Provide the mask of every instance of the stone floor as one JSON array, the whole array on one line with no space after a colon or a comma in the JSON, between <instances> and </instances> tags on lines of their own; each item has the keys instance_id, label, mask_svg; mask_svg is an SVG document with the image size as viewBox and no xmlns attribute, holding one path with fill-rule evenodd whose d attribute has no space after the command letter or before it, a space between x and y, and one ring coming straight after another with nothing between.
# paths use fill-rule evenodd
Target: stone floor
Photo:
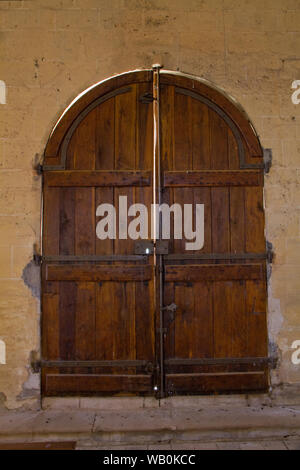
<instances>
[{"instance_id":1,"label":"stone floor","mask_svg":"<svg viewBox=\"0 0 300 470\"><path fill-rule=\"evenodd\" d=\"M140 449L159 450L234 449L287 450L300 449L300 406L251 406L235 407L231 406L201 407L199 401L199 406L187 407L170 406L150 408L106 410L80 409L52 409L36 411L0 411L0 445L6 443L76 441L76 449L136 450Z\"/></svg>"}]
</instances>

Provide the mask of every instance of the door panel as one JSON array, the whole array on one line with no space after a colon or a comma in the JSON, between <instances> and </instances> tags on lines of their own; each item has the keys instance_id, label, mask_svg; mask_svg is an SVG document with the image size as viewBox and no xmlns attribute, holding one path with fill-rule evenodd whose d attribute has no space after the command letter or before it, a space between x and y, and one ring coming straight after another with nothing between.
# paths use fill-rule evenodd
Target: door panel
<instances>
[{"instance_id":1,"label":"door panel","mask_svg":"<svg viewBox=\"0 0 300 470\"><path fill-rule=\"evenodd\" d=\"M169 77L164 76L161 97L161 110L167 113L161 117L161 133L167 128L174 129L174 140L162 137L162 156L173 155L163 161L164 200L182 204L204 204L205 228L203 249L196 251L185 251L186 239L171 241L169 255L165 255L165 304L176 303L176 312L165 312L165 385L167 394L220 392L254 390L266 390L268 383L267 367L266 300L266 273L263 201L263 169L241 169L240 146L248 154L242 136L238 145L234 127L214 103L207 104L204 98L167 82ZM249 298L258 306L259 313L254 314ZM259 323L262 329L257 340L254 333ZM257 292L249 292L255 286Z\"/></svg>"},{"instance_id":2,"label":"door panel","mask_svg":"<svg viewBox=\"0 0 300 470\"><path fill-rule=\"evenodd\" d=\"M75 125L67 146L63 142L60 148L61 159L65 151L65 169L44 172L44 196L43 309L43 357L42 386L44 395L79 394L108 394L123 393L152 394L155 357L155 343L152 257L135 256L135 240L99 240L96 235L96 207L102 203L110 203L118 207L118 196L128 196L128 206L137 200L150 207L152 199L151 154L153 145L151 104L144 104L138 99L140 95L151 89L151 84L147 82L116 90L115 94L95 107Z\"/></svg>"}]
</instances>

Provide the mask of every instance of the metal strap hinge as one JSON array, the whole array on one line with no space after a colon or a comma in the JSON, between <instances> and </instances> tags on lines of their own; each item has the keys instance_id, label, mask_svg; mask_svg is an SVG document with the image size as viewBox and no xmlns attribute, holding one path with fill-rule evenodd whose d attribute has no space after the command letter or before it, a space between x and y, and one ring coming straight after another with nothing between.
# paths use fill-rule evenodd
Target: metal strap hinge
<instances>
[{"instance_id":1,"label":"metal strap hinge","mask_svg":"<svg viewBox=\"0 0 300 470\"><path fill-rule=\"evenodd\" d=\"M43 258L41 254L38 252L36 244L34 244L33 249L33 260L35 265L40 266L42 263Z\"/></svg>"},{"instance_id":2,"label":"metal strap hinge","mask_svg":"<svg viewBox=\"0 0 300 470\"><path fill-rule=\"evenodd\" d=\"M266 174L269 173L272 163L272 150L269 148L263 148L263 155L264 167L264 171Z\"/></svg>"},{"instance_id":3,"label":"metal strap hinge","mask_svg":"<svg viewBox=\"0 0 300 470\"><path fill-rule=\"evenodd\" d=\"M151 92L147 92L139 96L139 101L145 104L147 104L151 103L156 99Z\"/></svg>"}]
</instances>

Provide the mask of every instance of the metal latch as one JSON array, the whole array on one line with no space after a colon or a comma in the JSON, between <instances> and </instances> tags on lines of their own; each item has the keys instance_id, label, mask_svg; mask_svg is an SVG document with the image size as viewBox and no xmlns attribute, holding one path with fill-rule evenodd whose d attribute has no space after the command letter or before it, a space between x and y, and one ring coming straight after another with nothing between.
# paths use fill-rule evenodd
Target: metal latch
<instances>
[{"instance_id":1,"label":"metal latch","mask_svg":"<svg viewBox=\"0 0 300 470\"><path fill-rule=\"evenodd\" d=\"M177 309L177 305L174 303L172 303L168 305L164 307L163 306L161 310L164 311L169 311L175 313L175 312Z\"/></svg>"},{"instance_id":2,"label":"metal latch","mask_svg":"<svg viewBox=\"0 0 300 470\"><path fill-rule=\"evenodd\" d=\"M154 245L153 241L142 240L135 242L135 254L137 254L150 255L154 253Z\"/></svg>"},{"instance_id":3,"label":"metal latch","mask_svg":"<svg viewBox=\"0 0 300 470\"><path fill-rule=\"evenodd\" d=\"M155 98L154 98L152 93L151 92L147 92L145 93L141 95L140 94L139 101L145 104L148 104L153 102Z\"/></svg>"},{"instance_id":4,"label":"metal latch","mask_svg":"<svg viewBox=\"0 0 300 470\"><path fill-rule=\"evenodd\" d=\"M168 251L169 243L169 242L165 240L157 240L154 245L153 241L144 240L140 240L135 243L135 254L150 255L154 253L154 246L156 250L156 254L161 255L168 254L169 250Z\"/></svg>"}]
</instances>

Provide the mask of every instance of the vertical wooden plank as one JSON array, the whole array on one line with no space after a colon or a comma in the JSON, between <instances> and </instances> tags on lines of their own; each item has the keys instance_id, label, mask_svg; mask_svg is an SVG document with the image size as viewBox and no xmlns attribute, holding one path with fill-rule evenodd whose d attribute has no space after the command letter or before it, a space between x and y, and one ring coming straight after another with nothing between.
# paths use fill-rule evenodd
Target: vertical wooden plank
<instances>
[{"instance_id":1,"label":"vertical wooden plank","mask_svg":"<svg viewBox=\"0 0 300 470\"><path fill-rule=\"evenodd\" d=\"M211 158L212 164L212 169L228 169L229 164L228 161L228 145L227 138L228 140L227 129L227 125L223 119L211 109L209 110L210 132Z\"/></svg>"},{"instance_id":2,"label":"vertical wooden plank","mask_svg":"<svg viewBox=\"0 0 300 470\"><path fill-rule=\"evenodd\" d=\"M193 204L193 188L173 188L174 203L179 204L182 210L182 239L174 239L174 253L185 253L185 245L188 240L184 237L184 204ZM171 237L175 236L174 235L174 229L173 231L174 223L174 218L172 212L171 219Z\"/></svg>"},{"instance_id":3,"label":"vertical wooden plank","mask_svg":"<svg viewBox=\"0 0 300 470\"><path fill-rule=\"evenodd\" d=\"M167 330L164 343L165 357L166 359L175 357L175 317L172 313L165 309L164 314L164 326ZM164 284L164 305L166 306L172 304L170 303L175 303L175 287L173 282L169 282Z\"/></svg>"},{"instance_id":4,"label":"vertical wooden plank","mask_svg":"<svg viewBox=\"0 0 300 470\"><path fill-rule=\"evenodd\" d=\"M75 255L85 255L94 254L95 250L95 240L96 236L95 227L95 188L76 188L75 201Z\"/></svg>"},{"instance_id":5,"label":"vertical wooden plank","mask_svg":"<svg viewBox=\"0 0 300 470\"><path fill-rule=\"evenodd\" d=\"M126 218L127 214L123 212L119 210L119 196L127 196L127 212L128 214L128 207L134 203L134 188L130 187L114 187L114 203L117 213L117 237L114 242L114 254L134 254L134 245L135 241L128 237L128 227L130 222L135 217L128 217L127 220L128 223L127 228L127 239L120 239L119 234L119 216L121 212Z\"/></svg>"},{"instance_id":6,"label":"vertical wooden plank","mask_svg":"<svg viewBox=\"0 0 300 470\"><path fill-rule=\"evenodd\" d=\"M86 170L91 169L95 169L96 135L96 130L97 108L89 113L78 126L74 134L76 141L74 152L74 169L80 170L81 169Z\"/></svg>"},{"instance_id":7,"label":"vertical wooden plank","mask_svg":"<svg viewBox=\"0 0 300 470\"><path fill-rule=\"evenodd\" d=\"M193 165L194 170L211 169L210 140L210 135L209 128L210 130L209 119L209 112L208 107L204 104L197 100L193 99L192 102L192 143Z\"/></svg>"},{"instance_id":8,"label":"vertical wooden plank","mask_svg":"<svg viewBox=\"0 0 300 470\"><path fill-rule=\"evenodd\" d=\"M263 193L263 187L245 187L245 206L246 228L246 252L265 252L264 220Z\"/></svg>"},{"instance_id":9,"label":"vertical wooden plank","mask_svg":"<svg viewBox=\"0 0 300 470\"><path fill-rule=\"evenodd\" d=\"M160 94L161 111L160 115L161 135L161 156L162 166L165 171L169 171L174 169L174 86L169 86L161 85Z\"/></svg>"},{"instance_id":10,"label":"vertical wooden plank","mask_svg":"<svg viewBox=\"0 0 300 470\"><path fill-rule=\"evenodd\" d=\"M224 253L229 252L230 248L230 236L229 213L229 188L211 188L212 212L212 248L213 252L218 253Z\"/></svg>"},{"instance_id":11,"label":"vertical wooden plank","mask_svg":"<svg viewBox=\"0 0 300 470\"><path fill-rule=\"evenodd\" d=\"M136 358L140 360L154 361L154 338L155 334L154 327L153 280L148 282L135 282L135 325L136 347Z\"/></svg>"},{"instance_id":12,"label":"vertical wooden plank","mask_svg":"<svg viewBox=\"0 0 300 470\"><path fill-rule=\"evenodd\" d=\"M124 94L117 95L115 98L115 170L135 169L136 155L136 85L132 85L132 91Z\"/></svg>"},{"instance_id":13,"label":"vertical wooden plank","mask_svg":"<svg viewBox=\"0 0 300 470\"><path fill-rule=\"evenodd\" d=\"M112 334L111 334L113 346L113 359L123 360L128 359L135 359L136 354L135 349L135 307L134 282L125 282L123 283L115 283L113 303L113 308L111 312L113 318L112 327Z\"/></svg>"},{"instance_id":14,"label":"vertical wooden plank","mask_svg":"<svg viewBox=\"0 0 300 470\"><path fill-rule=\"evenodd\" d=\"M113 324L113 302L115 295L115 283L107 282L96 283L96 308L95 327L96 349L96 359L101 360L113 360L113 340L114 328L118 328L118 325Z\"/></svg>"},{"instance_id":15,"label":"vertical wooden plank","mask_svg":"<svg viewBox=\"0 0 300 470\"><path fill-rule=\"evenodd\" d=\"M246 309L246 296L245 281L239 280L241 281L234 281L232 290L231 291L230 306L229 315L232 316L232 348L231 353L232 357L247 357L247 337L248 321Z\"/></svg>"},{"instance_id":16,"label":"vertical wooden plank","mask_svg":"<svg viewBox=\"0 0 300 470\"><path fill-rule=\"evenodd\" d=\"M248 320L248 330L247 353L250 357L264 357L268 355L267 332L266 303L266 287L265 282L259 281L246 281L246 309Z\"/></svg>"},{"instance_id":17,"label":"vertical wooden plank","mask_svg":"<svg viewBox=\"0 0 300 470\"><path fill-rule=\"evenodd\" d=\"M44 204L43 215L43 251L45 255L59 255L59 230L60 232L59 223L60 201L60 189L55 187L51 188L45 187L44 190L43 206Z\"/></svg>"},{"instance_id":18,"label":"vertical wooden plank","mask_svg":"<svg viewBox=\"0 0 300 470\"><path fill-rule=\"evenodd\" d=\"M59 213L60 231L59 250L59 254L64 255L74 255L75 241L75 201L76 189L72 188L60 188L60 209Z\"/></svg>"},{"instance_id":19,"label":"vertical wooden plank","mask_svg":"<svg viewBox=\"0 0 300 470\"><path fill-rule=\"evenodd\" d=\"M152 170L153 158L153 114L152 110L153 106L151 103L143 103L139 100L141 96L146 93L152 93L152 83L141 83L137 85L137 148L136 169L141 170Z\"/></svg>"},{"instance_id":20,"label":"vertical wooden plank","mask_svg":"<svg viewBox=\"0 0 300 470\"><path fill-rule=\"evenodd\" d=\"M75 337L75 358L78 360L92 360L95 356L95 291L96 287L95 283L87 282L82 282L77 284L76 303L76 314Z\"/></svg>"},{"instance_id":21,"label":"vertical wooden plank","mask_svg":"<svg viewBox=\"0 0 300 470\"><path fill-rule=\"evenodd\" d=\"M175 357L188 358L193 358L193 328L195 327L194 318L194 307L193 284L191 283L186 285L179 284L175 286L175 304L177 305L177 309L175 317Z\"/></svg>"},{"instance_id":22,"label":"vertical wooden plank","mask_svg":"<svg viewBox=\"0 0 300 470\"><path fill-rule=\"evenodd\" d=\"M234 282L228 281L226 282L214 282L213 288L214 316L214 357L231 357L232 347L232 317L229 310L230 302L230 297L232 294L231 290Z\"/></svg>"},{"instance_id":23,"label":"vertical wooden plank","mask_svg":"<svg viewBox=\"0 0 300 470\"><path fill-rule=\"evenodd\" d=\"M96 212L97 208L100 204L114 204L114 197L113 192L114 192L113 188L97 187L99 188L95 188L95 206L94 213L95 221L94 223L96 232L96 227L98 222L103 218L96 216ZM95 253L98 255L112 254L113 250L114 240L107 238L104 240L99 239L95 232Z\"/></svg>"},{"instance_id":24,"label":"vertical wooden plank","mask_svg":"<svg viewBox=\"0 0 300 470\"><path fill-rule=\"evenodd\" d=\"M96 159L95 166L96 170L111 170L114 168L115 138L115 99L111 98L97 107L96 126L96 150L95 155Z\"/></svg>"},{"instance_id":25,"label":"vertical wooden plank","mask_svg":"<svg viewBox=\"0 0 300 470\"><path fill-rule=\"evenodd\" d=\"M245 251L245 200L244 202L245 194L245 189L242 187L232 187L229 189L230 195L230 251L234 253L241 253Z\"/></svg>"},{"instance_id":26,"label":"vertical wooden plank","mask_svg":"<svg viewBox=\"0 0 300 470\"><path fill-rule=\"evenodd\" d=\"M239 170L240 168L240 163L238 149L237 143L235 138L231 130L228 127L228 153L229 169Z\"/></svg>"},{"instance_id":27,"label":"vertical wooden plank","mask_svg":"<svg viewBox=\"0 0 300 470\"><path fill-rule=\"evenodd\" d=\"M193 151L192 142L193 129L192 120L192 107L191 98L185 95L179 93L175 93L174 125L174 170L192 170L192 149Z\"/></svg>"},{"instance_id":28,"label":"vertical wooden plank","mask_svg":"<svg viewBox=\"0 0 300 470\"><path fill-rule=\"evenodd\" d=\"M245 285L244 281L228 281L224 282L215 282L214 287L214 321L215 343L215 357L242 357L247 355L247 316L245 308Z\"/></svg>"},{"instance_id":29,"label":"vertical wooden plank","mask_svg":"<svg viewBox=\"0 0 300 470\"><path fill-rule=\"evenodd\" d=\"M43 304L42 327L42 352L43 358L50 360L55 360L59 359L59 296L56 294L49 294L43 293Z\"/></svg>"},{"instance_id":30,"label":"vertical wooden plank","mask_svg":"<svg viewBox=\"0 0 300 470\"><path fill-rule=\"evenodd\" d=\"M193 358L209 357L213 357L214 338L213 329L213 316L212 293L213 295L212 287L212 283L208 282L199 282L194 284L193 290L194 306L194 312L193 321L191 325L192 337Z\"/></svg>"},{"instance_id":31,"label":"vertical wooden plank","mask_svg":"<svg viewBox=\"0 0 300 470\"><path fill-rule=\"evenodd\" d=\"M76 306L76 302L77 290L75 282L60 282L59 285L60 298L59 301L59 317L60 335L59 339L60 349L60 358L66 360L74 360L75 356L75 324Z\"/></svg>"},{"instance_id":32,"label":"vertical wooden plank","mask_svg":"<svg viewBox=\"0 0 300 470\"><path fill-rule=\"evenodd\" d=\"M194 213L195 218L195 212L196 204L204 204L204 245L202 249L201 248L201 253L210 253L212 250L212 225L211 202L211 188L194 188L193 191Z\"/></svg>"}]
</instances>

